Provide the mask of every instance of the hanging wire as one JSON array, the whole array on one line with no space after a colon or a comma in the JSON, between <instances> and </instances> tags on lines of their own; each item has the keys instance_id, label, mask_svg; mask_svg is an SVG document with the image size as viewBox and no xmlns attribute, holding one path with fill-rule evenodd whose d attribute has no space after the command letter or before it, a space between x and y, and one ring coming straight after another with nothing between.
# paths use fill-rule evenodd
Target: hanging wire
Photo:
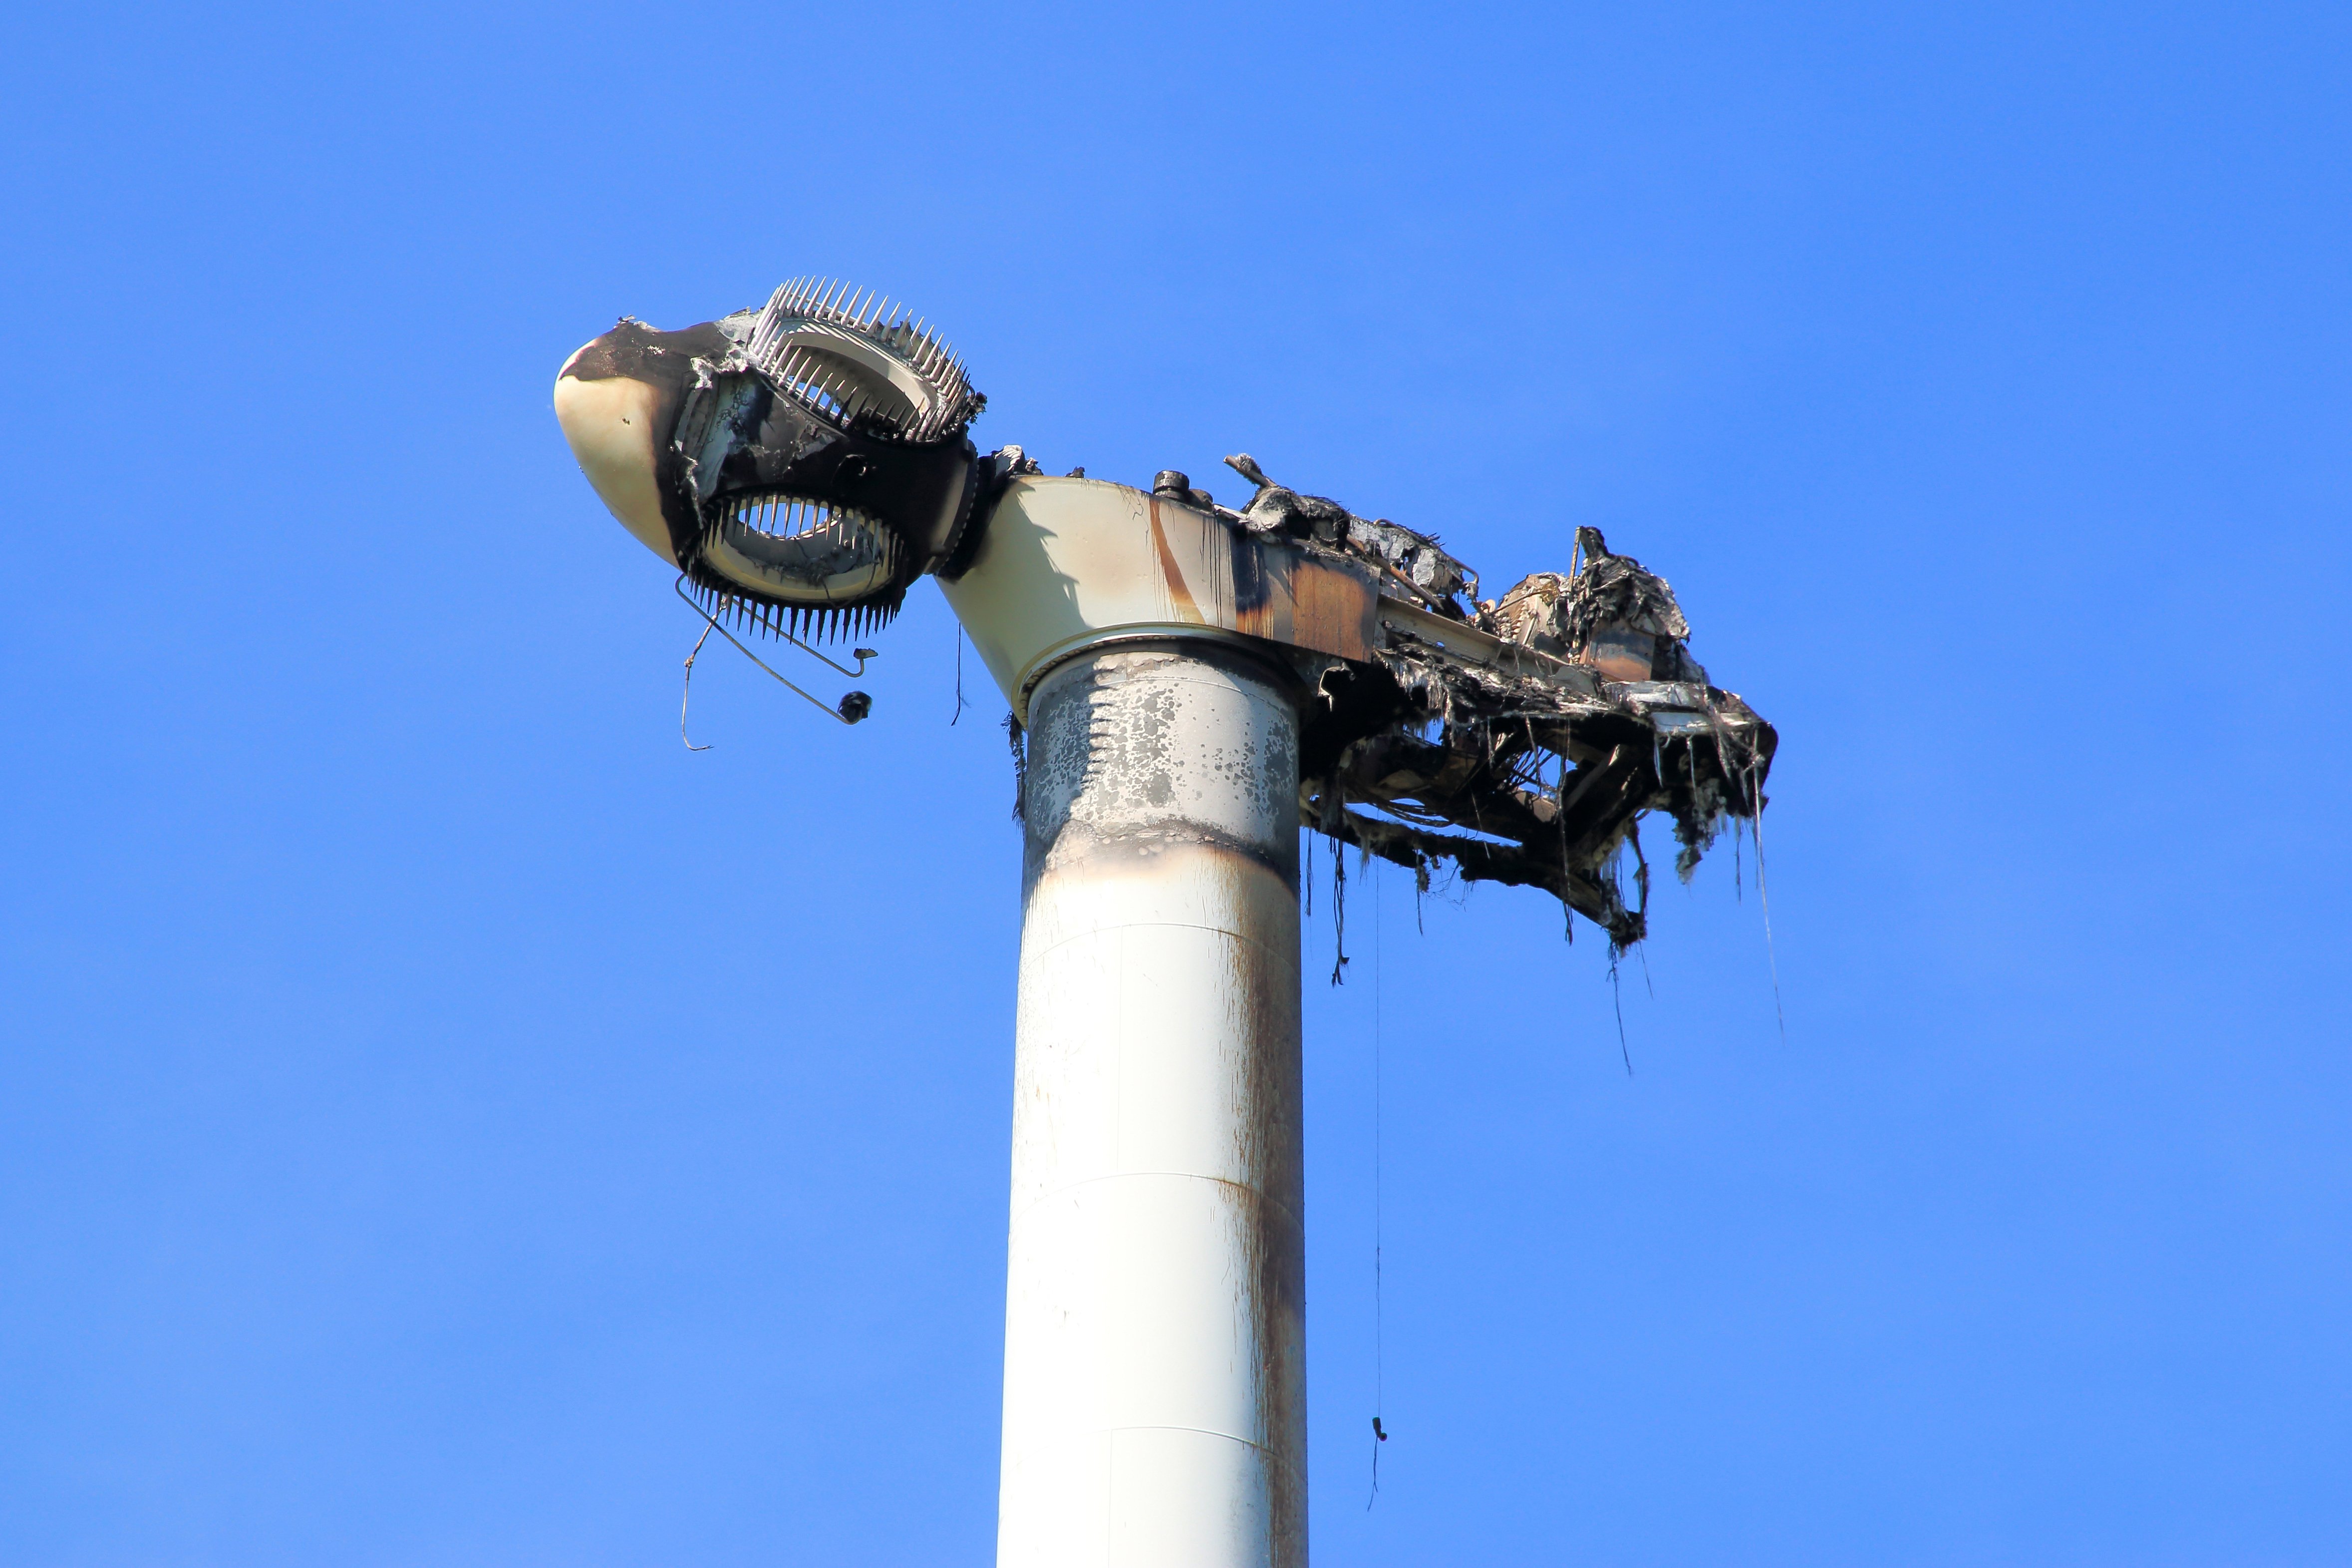
<instances>
[{"instance_id":1,"label":"hanging wire","mask_svg":"<svg viewBox=\"0 0 2352 1568\"><path fill-rule=\"evenodd\" d=\"M1767 942L1778 1026L1782 1045L1786 1046L1786 1027L1777 972L1777 961L1770 920L1761 819L1764 813L1763 798L1751 764L1749 774L1749 789L1754 809L1751 824L1755 837L1759 900Z\"/></svg>"},{"instance_id":2,"label":"hanging wire","mask_svg":"<svg viewBox=\"0 0 2352 1568\"><path fill-rule=\"evenodd\" d=\"M844 725L853 724L856 721L798 686L769 666L722 626L706 610L685 593L683 586L685 579L682 574L673 585L677 596L705 620L708 629L716 630L749 659L780 683ZM837 669L843 668L819 653L815 656ZM845 670L845 675L857 673Z\"/></svg>"},{"instance_id":3,"label":"hanging wire","mask_svg":"<svg viewBox=\"0 0 2352 1568\"><path fill-rule=\"evenodd\" d=\"M1345 888L1344 845L1335 839L1330 853L1332 867L1332 904L1335 937L1335 962L1330 976L1330 984L1335 987L1344 984L1344 970L1349 961L1345 952Z\"/></svg>"},{"instance_id":4,"label":"hanging wire","mask_svg":"<svg viewBox=\"0 0 2352 1568\"><path fill-rule=\"evenodd\" d=\"M695 745L688 735L688 708L690 697L691 681L696 661L712 628L707 624L684 664L685 674L682 688L680 717L680 732L682 742L691 752L711 749L709 744Z\"/></svg>"},{"instance_id":5,"label":"hanging wire","mask_svg":"<svg viewBox=\"0 0 2352 1568\"><path fill-rule=\"evenodd\" d=\"M955 726L960 721L961 715L967 705L964 696L962 679L963 661L964 632L960 620L958 624L955 676L956 707L950 720L950 727Z\"/></svg>"},{"instance_id":6,"label":"hanging wire","mask_svg":"<svg viewBox=\"0 0 2352 1568\"><path fill-rule=\"evenodd\" d=\"M1620 976L1620 952L1612 944L1608 977L1612 991L1616 1021L1621 1045L1621 1055L1628 1078L1633 1076L1622 1015L1621 981Z\"/></svg>"},{"instance_id":7,"label":"hanging wire","mask_svg":"<svg viewBox=\"0 0 2352 1568\"><path fill-rule=\"evenodd\" d=\"M779 619L765 623L766 629L778 639L790 644L839 673L851 679L862 679L865 673L865 663L879 655L877 650L862 647L854 649L853 657L857 662L855 669L838 663L816 647L798 637ZM674 583L674 589L691 605L695 602L685 594L682 585L686 578L682 573ZM708 613L696 604L696 608L709 618Z\"/></svg>"},{"instance_id":8,"label":"hanging wire","mask_svg":"<svg viewBox=\"0 0 2352 1568\"><path fill-rule=\"evenodd\" d=\"M1380 1491L1379 1460L1381 1447L1389 1438L1382 1421L1384 1411L1384 1346L1382 1121L1383 1033L1382 1028L1382 952L1381 877L1377 866L1370 868L1375 908L1374 1073L1374 1196L1375 1412L1372 1416L1371 1485L1366 1510L1370 1511Z\"/></svg>"}]
</instances>

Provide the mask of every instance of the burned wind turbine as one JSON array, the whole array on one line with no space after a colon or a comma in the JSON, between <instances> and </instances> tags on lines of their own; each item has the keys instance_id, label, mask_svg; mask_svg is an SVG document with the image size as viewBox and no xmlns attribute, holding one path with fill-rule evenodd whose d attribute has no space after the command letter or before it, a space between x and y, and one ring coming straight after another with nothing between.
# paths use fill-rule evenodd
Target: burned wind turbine
<instances>
[{"instance_id":1,"label":"burned wind turbine","mask_svg":"<svg viewBox=\"0 0 2352 1568\"><path fill-rule=\"evenodd\" d=\"M1667 583L1586 528L1575 531L1567 572L1537 572L1494 598L1437 537L1277 483L1247 454L1226 459L1253 489L1237 510L1170 469L1145 489L1045 472L1015 445L982 457L964 432L982 405L956 360L921 323L842 286L793 283L759 309L670 333L628 320L573 354L558 378L554 407L583 470L624 526L669 563L702 614L800 645L883 625L917 576L931 574L1007 700L1021 756L1023 865L998 1561L1005 1568L1304 1568L1307 1552L1300 935L1302 827L1412 869L1538 888L1603 929L1613 951L1643 938L1648 881L1637 826L1649 811L1671 817L1685 877L1726 822L1758 816L1777 741L1772 728L1692 658L1689 626ZM834 711L854 723L867 701L853 690ZM1635 900L1619 876L1631 850Z\"/></svg>"},{"instance_id":2,"label":"burned wind turbine","mask_svg":"<svg viewBox=\"0 0 2352 1568\"><path fill-rule=\"evenodd\" d=\"M1169 470L1147 492L1080 477L1049 478L1015 446L982 458L965 432L984 404L952 352L908 312L843 284L796 280L755 309L674 332L628 320L573 354L558 379L555 408L585 473L625 526L679 571L706 612L781 637L862 635L888 622L917 576L937 574L1024 723L1030 694L1051 665L1091 646L1179 636L1244 646L1288 675L1300 706L1298 803L1302 825L1414 871L1540 887L1624 945L1643 939L1648 879L1637 823L1654 810L1671 818L1685 879L1727 820L1759 813L1777 735L1689 655L1689 626L1668 584L1587 527L1576 531L1570 571L1534 573L1495 598L1480 599L1478 575L1429 535L1277 484L1246 454L1227 459L1255 493L1236 510ZM1616 868L1631 847L1636 895L1630 904ZM1043 572L1051 589L1014 584L1015 571Z\"/></svg>"}]
</instances>

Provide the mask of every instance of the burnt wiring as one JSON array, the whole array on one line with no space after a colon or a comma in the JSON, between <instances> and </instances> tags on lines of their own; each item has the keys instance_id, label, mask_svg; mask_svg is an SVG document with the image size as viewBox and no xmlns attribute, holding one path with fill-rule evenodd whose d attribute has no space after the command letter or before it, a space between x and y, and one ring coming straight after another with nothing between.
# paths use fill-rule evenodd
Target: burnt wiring
<instances>
[{"instance_id":1,"label":"burnt wiring","mask_svg":"<svg viewBox=\"0 0 2352 1568\"><path fill-rule=\"evenodd\" d=\"M1761 825L1763 796L1758 793L1758 809L1749 824L1754 834L1759 898L1775 1004L1776 1018L1781 1041L1785 1047L1787 1041L1785 1018L1777 971L1777 956L1773 941Z\"/></svg>"},{"instance_id":2,"label":"burnt wiring","mask_svg":"<svg viewBox=\"0 0 2352 1568\"><path fill-rule=\"evenodd\" d=\"M691 742L688 732L688 710L694 667L712 627L707 624L684 663L679 725L681 740L690 752L711 749L710 744L696 745Z\"/></svg>"},{"instance_id":3,"label":"burnt wiring","mask_svg":"<svg viewBox=\"0 0 2352 1568\"><path fill-rule=\"evenodd\" d=\"M1328 983L1335 987L1344 984L1344 972L1349 961L1344 951L1346 873L1343 848L1336 842L1331 850L1332 872L1332 905L1334 924L1335 961Z\"/></svg>"},{"instance_id":4,"label":"burnt wiring","mask_svg":"<svg viewBox=\"0 0 2352 1568\"><path fill-rule=\"evenodd\" d=\"M1412 599L1389 590L1379 600L1381 637L1362 659L1327 659L1316 668L1302 742L1301 824L1367 854L1412 869L1421 889L1441 865L1464 880L1536 886L1604 929L1613 954L1636 947L1646 934L1651 874L1635 824L1651 810L1673 819L1678 876L1686 882L1727 821L1752 820L1778 736L1738 696L1714 687L1685 647L1690 629L1667 584L1629 557L1610 552L1597 530L1578 530L1575 574L1532 574L1495 601L1454 602L1475 579L1431 539L1265 483L1255 465L1236 460L1263 488L1238 522L1258 531L1287 531L1304 554L1361 561L1413 585ZM1634 865L1624 887L1613 868L1630 848Z\"/></svg>"},{"instance_id":5,"label":"burnt wiring","mask_svg":"<svg viewBox=\"0 0 2352 1568\"><path fill-rule=\"evenodd\" d=\"M963 652L965 635L960 620L957 628L957 642L955 669L955 709L950 720L951 728L959 723L961 713L967 706L963 690Z\"/></svg>"},{"instance_id":6,"label":"burnt wiring","mask_svg":"<svg viewBox=\"0 0 2352 1568\"><path fill-rule=\"evenodd\" d=\"M706 624L706 631L716 630L750 660L781 684L814 706L846 726L861 721L871 710L871 698L857 689L845 693L838 704L831 707L769 666L685 592L685 578L681 574L674 586L677 595ZM786 638L833 668L853 677L862 675L865 660L876 655L869 649L856 649L859 668L848 670L794 637ZM688 658L688 680L690 684L692 658ZM684 709L682 701L681 724L683 731Z\"/></svg>"},{"instance_id":7,"label":"burnt wiring","mask_svg":"<svg viewBox=\"0 0 2352 1568\"><path fill-rule=\"evenodd\" d=\"M1279 544L1301 559L1370 575L1377 629L1361 654L1298 660L1311 699L1302 706L1299 825L1332 841L1333 985L1346 979L1346 847L1412 871L1417 924L1433 876L1536 887L1560 900L1567 941L1580 914L1603 929L1622 1066L1633 1072L1622 1008L1622 957L1640 959L1645 990L1655 998L1644 946L1654 879L1639 823L1651 811L1668 816L1676 843L1675 872L1685 885L1727 824L1734 830L1735 880L1744 892L1744 835L1757 831L1760 889L1762 786L1778 745L1778 733L1738 695L1715 686L1687 647L1691 629L1668 584L1587 526L1576 530L1570 572L1530 574L1493 601L1476 598L1476 575L1429 536L1275 484L1251 458L1227 459L1259 489L1243 511L1213 509L1236 535ZM1304 847L1309 889L1317 871L1312 837ZM1775 1019L1783 1015L1774 963Z\"/></svg>"}]
</instances>

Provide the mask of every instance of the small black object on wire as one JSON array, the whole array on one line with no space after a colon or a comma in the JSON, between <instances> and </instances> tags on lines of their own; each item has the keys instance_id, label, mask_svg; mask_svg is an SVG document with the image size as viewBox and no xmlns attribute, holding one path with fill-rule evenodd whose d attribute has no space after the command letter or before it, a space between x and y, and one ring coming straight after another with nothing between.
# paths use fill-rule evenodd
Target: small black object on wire
<instances>
[{"instance_id":1,"label":"small black object on wire","mask_svg":"<svg viewBox=\"0 0 2352 1568\"><path fill-rule=\"evenodd\" d=\"M716 630L743 655L778 682L845 725L855 725L871 713L872 699L865 692L855 690L845 693L837 706L829 706L770 667L684 591L682 573L673 584L677 596L705 620L708 630ZM778 634L835 669L852 678L862 676L866 660L877 656L875 650L860 648L853 652L859 664L856 670L845 668L790 634ZM688 680L690 685L692 657L688 659Z\"/></svg>"}]
</instances>

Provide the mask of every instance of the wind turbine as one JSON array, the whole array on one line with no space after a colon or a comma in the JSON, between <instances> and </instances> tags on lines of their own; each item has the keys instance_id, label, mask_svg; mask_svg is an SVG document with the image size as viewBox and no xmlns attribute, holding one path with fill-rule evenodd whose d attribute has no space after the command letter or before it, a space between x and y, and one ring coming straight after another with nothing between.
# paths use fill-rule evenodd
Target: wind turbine
<instances>
[{"instance_id":1,"label":"wind turbine","mask_svg":"<svg viewBox=\"0 0 2352 1568\"><path fill-rule=\"evenodd\" d=\"M1493 600L1435 538L1273 483L1246 454L1227 459L1255 491L1237 511L1167 470L1147 489L1043 472L1014 445L982 456L966 432L984 405L951 351L906 310L842 282L789 282L762 307L673 332L626 319L567 361L555 387L556 414L587 478L622 524L668 563L706 616L801 644L879 630L919 575L934 575L1008 703L1027 758L1020 798L1024 834L998 1561L1003 1568L1304 1568L1307 1548L1298 837L1302 826L1413 870L1540 887L1622 947L1642 940L1649 878L1634 825L1650 810L1672 818L1685 878L1727 819L1756 817L1777 735L1689 657L1688 626L1666 584L1581 528L1570 573L1534 574ZM1628 907L1615 868L1632 845L1640 898ZM853 690L835 711L855 723L871 704Z\"/></svg>"}]
</instances>

